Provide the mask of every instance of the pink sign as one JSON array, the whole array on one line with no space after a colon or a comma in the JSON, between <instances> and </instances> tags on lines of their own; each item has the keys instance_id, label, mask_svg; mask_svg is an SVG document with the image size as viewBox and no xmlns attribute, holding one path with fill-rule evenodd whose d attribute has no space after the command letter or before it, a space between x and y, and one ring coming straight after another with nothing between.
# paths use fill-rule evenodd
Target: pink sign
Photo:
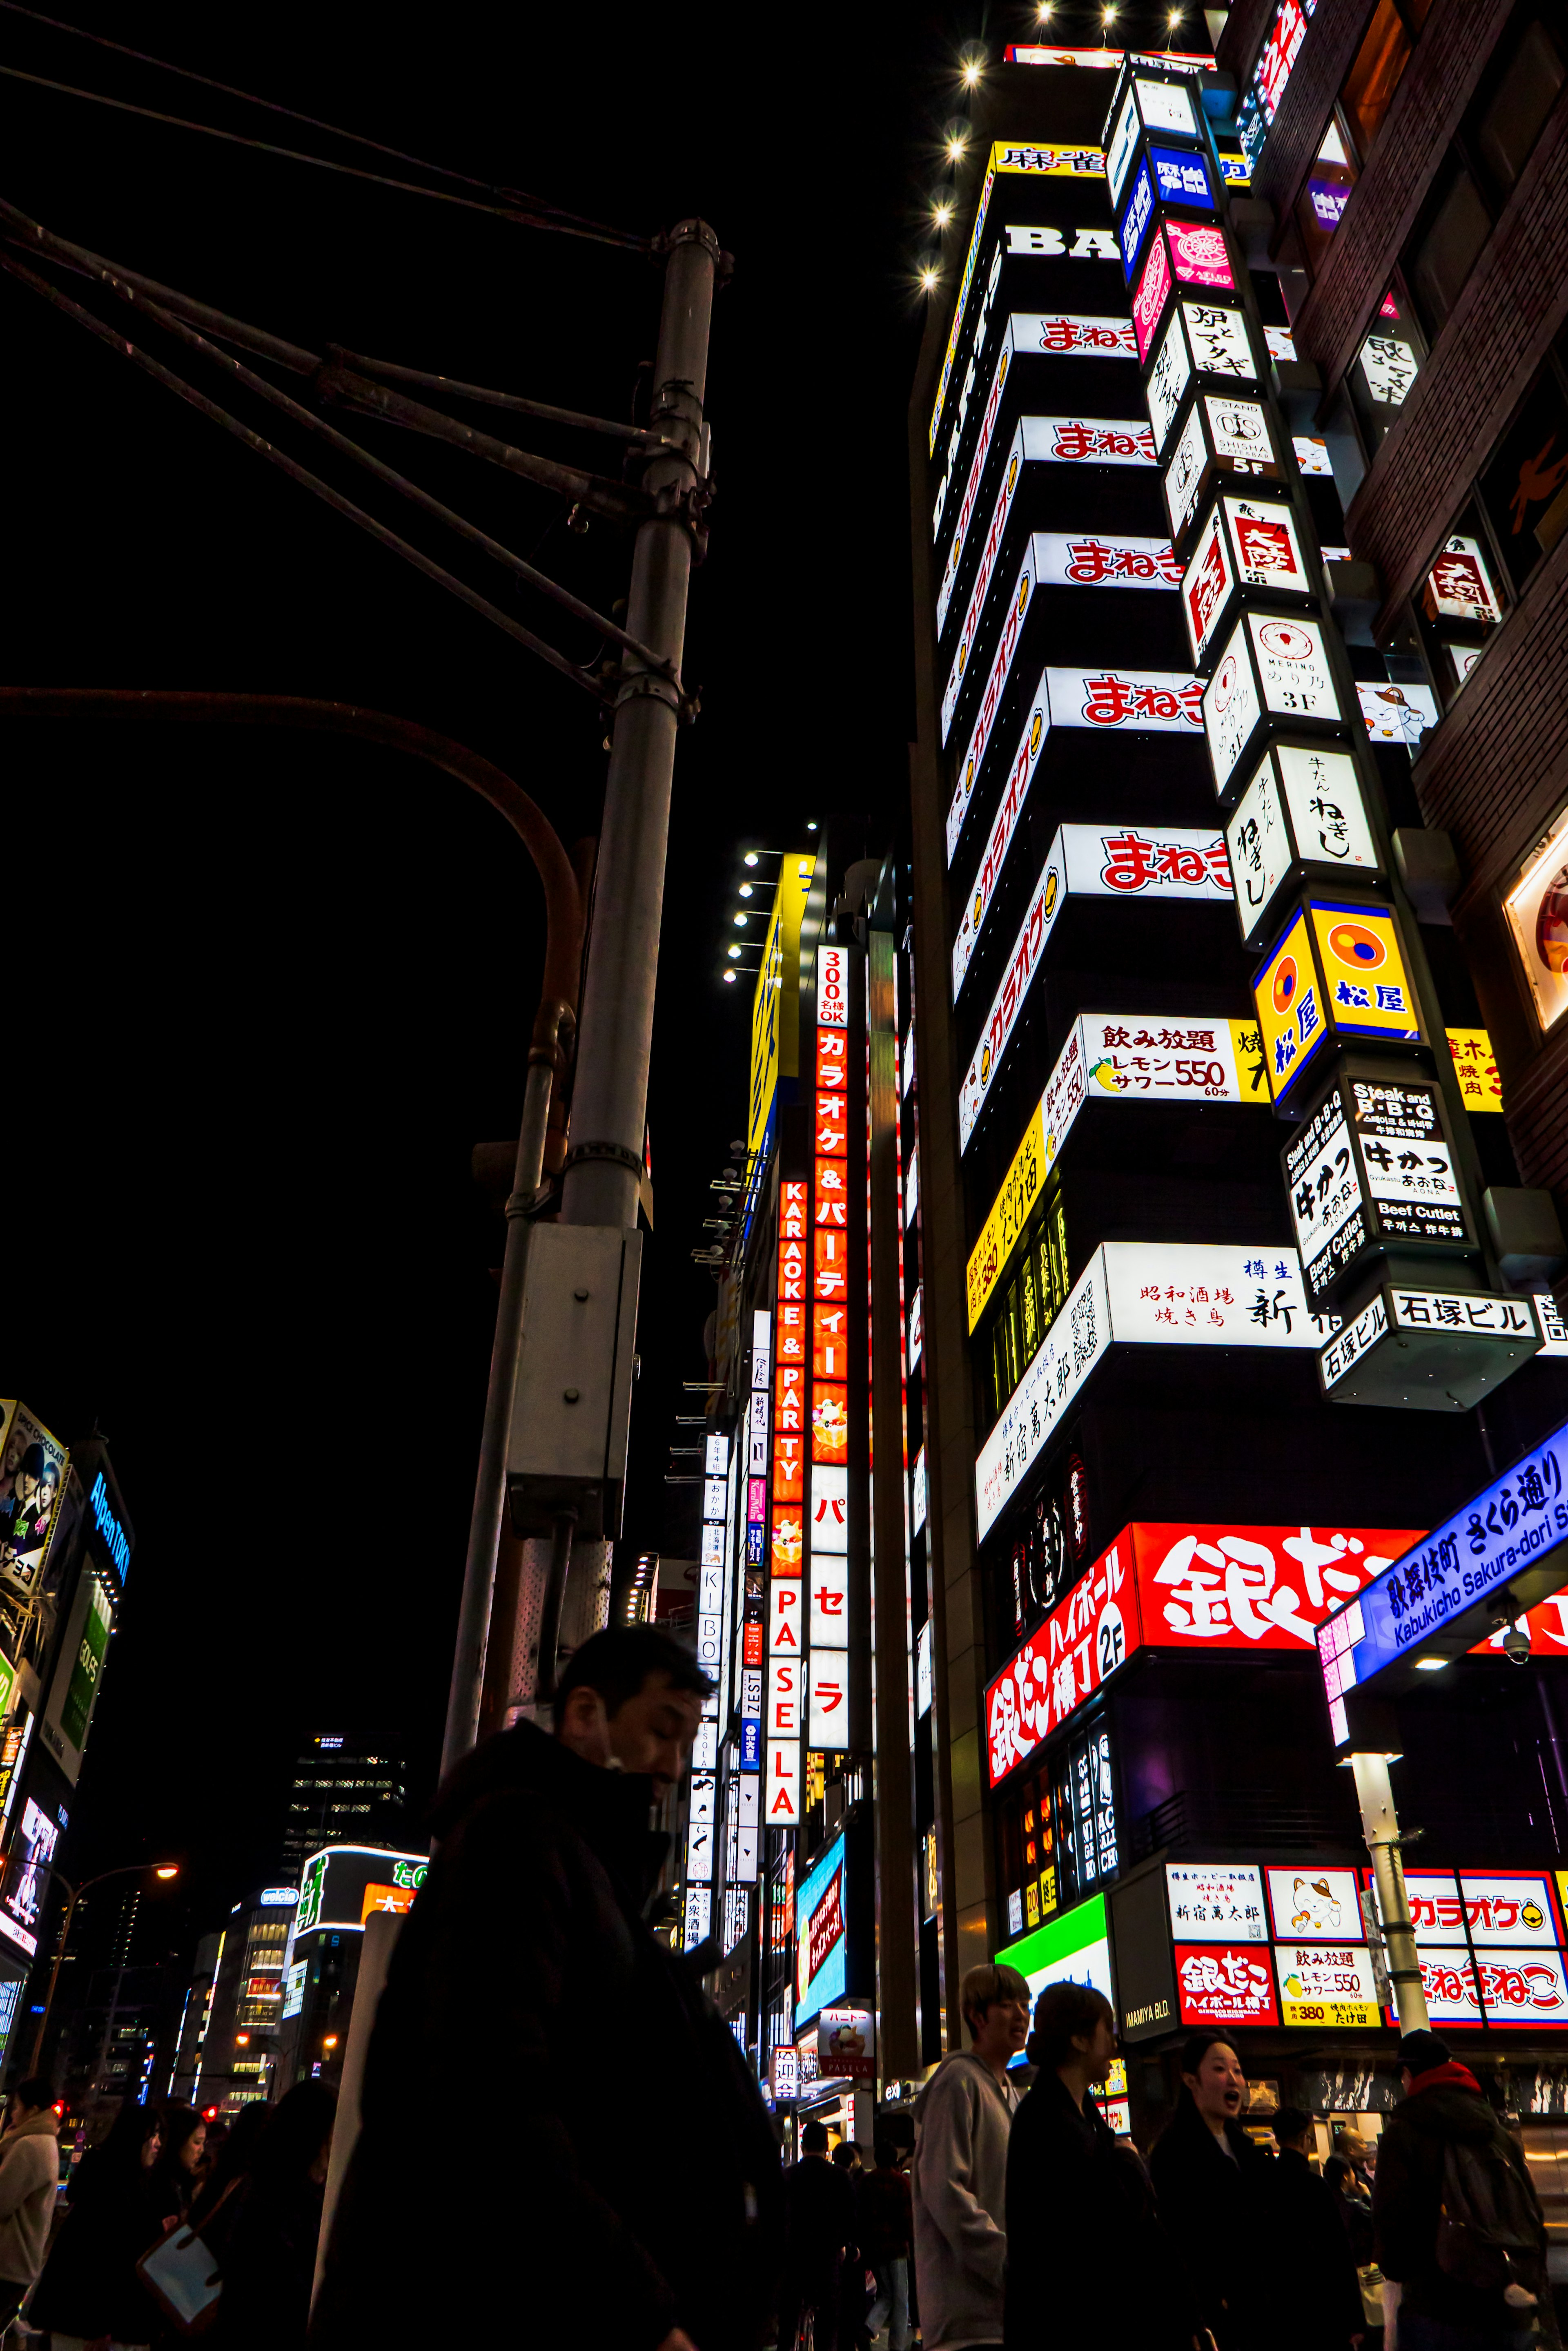
<instances>
[{"instance_id":1,"label":"pink sign","mask_svg":"<svg viewBox=\"0 0 1568 2351\"><path fill-rule=\"evenodd\" d=\"M1157 236L1153 241L1134 298L1132 314L1140 362L1147 360L1172 285L1169 261L1163 240Z\"/></svg>"},{"instance_id":2,"label":"pink sign","mask_svg":"<svg viewBox=\"0 0 1568 2351\"><path fill-rule=\"evenodd\" d=\"M1171 263L1177 278L1182 282L1214 288L1234 290L1234 282L1223 232L1214 225L1169 220L1165 223L1165 235L1169 244Z\"/></svg>"}]
</instances>

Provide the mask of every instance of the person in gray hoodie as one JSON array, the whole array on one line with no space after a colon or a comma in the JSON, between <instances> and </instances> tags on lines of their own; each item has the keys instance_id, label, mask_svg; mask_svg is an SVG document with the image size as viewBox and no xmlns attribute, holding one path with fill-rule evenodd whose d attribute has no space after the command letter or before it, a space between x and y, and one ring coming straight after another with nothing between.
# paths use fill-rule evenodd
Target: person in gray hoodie
<instances>
[{"instance_id":1,"label":"person in gray hoodie","mask_svg":"<svg viewBox=\"0 0 1568 2351\"><path fill-rule=\"evenodd\" d=\"M961 2006L972 2045L941 2062L915 2106L917 2135L912 2171L915 2257L923 2351L979 2351L1002 2343L1005 2293L1005 2183L1009 2137L1019 2094L1006 2069L1023 2047L1030 2025L1031 1995L1025 1977L1010 1966L986 1964L968 1970L961 1986Z\"/></svg>"},{"instance_id":2,"label":"person in gray hoodie","mask_svg":"<svg viewBox=\"0 0 1568 2351\"><path fill-rule=\"evenodd\" d=\"M9 2095L5 2135L0 2137L0 2330L9 2326L45 2262L59 2178L58 2124L49 2083L36 2075L21 2081Z\"/></svg>"}]
</instances>

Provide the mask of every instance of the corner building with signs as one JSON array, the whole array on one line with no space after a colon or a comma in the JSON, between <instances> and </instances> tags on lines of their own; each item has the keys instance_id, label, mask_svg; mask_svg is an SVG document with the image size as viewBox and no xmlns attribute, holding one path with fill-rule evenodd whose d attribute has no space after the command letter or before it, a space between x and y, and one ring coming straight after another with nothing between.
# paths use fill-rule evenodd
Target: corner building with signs
<instances>
[{"instance_id":1,"label":"corner building with signs","mask_svg":"<svg viewBox=\"0 0 1568 2351\"><path fill-rule=\"evenodd\" d=\"M1259 236L1257 126L1211 58L1018 48L984 76L909 412L917 697L907 952L920 1033L917 1160L924 1534L910 1622L928 1649L933 2007L919 2010L919 2067L962 2043L957 1988L969 1965L1005 1956L1038 1988L1065 1973L1098 1983L1115 2001L1129 2057L1113 2116L1146 2147L1170 2109L1179 2040L1210 2022L1232 2030L1256 2095L1379 2126L1396 2032L1356 1784L1340 1763L1315 1646L1320 1625L1568 1418L1568 1336L1549 1283L1562 1270L1519 1125L1491 1058L1487 985L1446 902L1448 845L1427 828L1409 653L1365 626L1330 431L1303 407L1292 287ZM1527 2112L1568 2113L1568 1983L1559 1869L1568 1865L1568 1761L1562 1747L1568 1603L1532 1590L1525 1672L1503 1591L1479 1647L1399 1695L1394 1790L1427 1834L1408 1886L1432 2019Z\"/></svg>"}]
</instances>

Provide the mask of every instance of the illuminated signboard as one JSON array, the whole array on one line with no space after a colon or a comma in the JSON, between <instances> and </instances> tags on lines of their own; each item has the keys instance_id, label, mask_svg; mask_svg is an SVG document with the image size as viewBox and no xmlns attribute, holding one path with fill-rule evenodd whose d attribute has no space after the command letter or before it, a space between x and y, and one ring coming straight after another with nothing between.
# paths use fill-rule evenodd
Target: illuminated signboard
<instances>
[{"instance_id":1,"label":"illuminated signboard","mask_svg":"<svg viewBox=\"0 0 1568 2351\"><path fill-rule=\"evenodd\" d=\"M1518 1871L1471 1872L1412 1869L1407 1873L1407 1888L1428 2011L1433 2022L1481 2024L1506 2029L1568 2026L1568 1984L1563 1969L1562 1917L1548 1875Z\"/></svg>"},{"instance_id":2,"label":"illuminated signboard","mask_svg":"<svg viewBox=\"0 0 1568 2351\"><path fill-rule=\"evenodd\" d=\"M1424 1042L1394 914L1374 904L1329 898L1312 893L1262 964L1253 990L1264 1047L1269 1083L1276 1102L1289 1092L1331 1036Z\"/></svg>"},{"instance_id":3,"label":"illuminated signboard","mask_svg":"<svg viewBox=\"0 0 1568 2351\"><path fill-rule=\"evenodd\" d=\"M1281 743L1271 746L1226 823L1225 833L1236 893L1237 915L1244 945L1255 946L1277 916L1282 894L1336 871L1370 882L1380 875L1382 867L1352 758L1341 749ZM1490 1065L1490 1041L1483 1055L1468 1054Z\"/></svg>"},{"instance_id":4,"label":"illuminated signboard","mask_svg":"<svg viewBox=\"0 0 1568 2351\"><path fill-rule=\"evenodd\" d=\"M1568 1496L1563 1489L1568 1465L1568 1424L1564 1424L1428 1536L1419 1541L1324 1625L1316 1640L1335 1740L1344 1745L1348 1736L1345 1694L1412 1656L1449 1624L1502 1589L1512 1576L1562 1565L1568 1539ZM1452 1645L1440 1643L1431 1654L1448 1653Z\"/></svg>"},{"instance_id":5,"label":"illuminated signboard","mask_svg":"<svg viewBox=\"0 0 1568 2351\"><path fill-rule=\"evenodd\" d=\"M1342 716L1323 638L1322 624L1308 618L1247 612L1239 617L1203 696L1204 723L1216 793L1228 806L1233 780L1265 716L1278 716L1292 722L1341 723Z\"/></svg>"},{"instance_id":6,"label":"illuminated signboard","mask_svg":"<svg viewBox=\"0 0 1568 2351\"><path fill-rule=\"evenodd\" d=\"M845 1889L846 1847L842 1835L836 1840L797 1888L794 1903L796 1944L796 2032L814 2019L822 2007L843 2001L847 1986L846 1963L847 1947L846 1907Z\"/></svg>"},{"instance_id":7,"label":"illuminated signboard","mask_svg":"<svg viewBox=\"0 0 1568 2351\"><path fill-rule=\"evenodd\" d=\"M1179 413L1181 402L1194 372L1245 382L1256 382L1257 371L1242 311L1227 305L1186 298L1177 304L1146 382L1145 392L1156 440L1163 451ZM1145 324L1151 336L1163 301L1163 293ZM1169 274L1163 246L1158 248L1161 268ZM1138 303L1135 300L1135 329L1139 322ZM1156 254L1151 253L1148 268L1155 268Z\"/></svg>"},{"instance_id":8,"label":"illuminated signboard","mask_svg":"<svg viewBox=\"0 0 1568 2351\"><path fill-rule=\"evenodd\" d=\"M1200 1016L1085 1014L1075 1023L969 1259L967 1271L968 1326L971 1332L1004 1270L1044 1182L1083 1104L1089 1099L1189 1101L1267 1102L1260 1035L1254 1023Z\"/></svg>"},{"instance_id":9,"label":"illuminated signboard","mask_svg":"<svg viewBox=\"0 0 1568 2351\"><path fill-rule=\"evenodd\" d=\"M1255 1865L1167 1865L1165 1874L1173 1938L1181 1942L1267 1942L1268 1935L1260 1871Z\"/></svg>"},{"instance_id":10,"label":"illuminated signboard","mask_svg":"<svg viewBox=\"0 0 1568 2351\"><path fill-rule=\"evenodd\" d=\"M0 1582L26 1598L36 1590L57 1522L68 1458L67 1449L18 1400L0 1401Z\"/></svg>"},{"instance_id":11,"label":"illuminated signboard","mask_svg":"<svg viewBox=\"0 0 1568 2351\"><path fill-rule=\"evenodd\" d=\"M1280 1998L1281 2022L1286 2028L1377 2027L1383 2021L1371 1953L1365 1945L1314 1943L1276 1946L1274 1957Z\"/></svg>"},{"instance_id":12,"label":"illuminated signboard","mask_svg":"<svg viewBox=\"0 0 1568 2351\"><path fill-rule=\"evenodd\" d=\"M260 1907L294 1907L297 1906L299 1896L297 1889L291 1887L275 1887L263 1890L258 1898Z\"/></svg>"},{"instance_id":13,"label":"illuminated signboard","mask_svg":"<svg viewBox=\"0 0 1568 2351\"><path fill-rule=\"evenodd\" d=\"M1177 1944L1173 1951L1181 2023L1190 2027L1276 2026L1279 2022L1272 1973L1267 1953L1236 1943Z\"/></svg>"},{"instance_id":14,"label":"illuminated signboard","mask_svg":"<svg viewBox=\"0 0 1568 2351\"><path fill-rule=\"evenodd\" d=\"M1064 899L1068 893L1145 903L1158 899L1184 904L1229 903L1231 893L1223 840L1209 831L1172 828L1146 832L1137 828L1068 824L1059 828L998 986L959 1095L961 1150L966 1148L998 1071Z\"/></svg>"},{"instance_id":15,"label":"illuminated signboard","mask_svg":"<svg viewBox=\"0 0 1568 2351\"><path fill-rule=\"evenodd\" d=\"M1359 1901L1360 1889L1355 1872L1347 1869L1303 1865L1295 1868L1271 1867L1265 1871L1275 1939L1299 1943L1313 1941L1337 1944L1358 1938L1364 1933Z\"/></svg>"},{"instance_id":16,"label":"illuminated signboard","mask_svg":"<svg viewBox=\"0 0 1568 2351\"><path fill-rule=\"evenodd\" d=\"M1182 608L1196 661L1202 661L1237 589L1258 589L1274 594L1306 596L1312 592L1293 519L1288 506L1231 494L1219 498L1202 528L1182 580Z\"/></svg>"},{"instance_id":17,"label":"illuminated signboard","mask_svg":"<svg viewBox=\"0 0 1568 2351\"><path fill-rule=\"evenodd\" d=\"M1415 1251L1470 1254L1478 1248L1461 1194L1438 1088L1430 1080L1342 1078L1292 1138L1282 1155L1287 1191L1309 1296L1317 1302L1386 1242Z\"/></svg>"},{"instance_id":18,"label":"illuminated signboard","mask_svg":"<svg viewBox=\"0 0 1568 2351\"><path fill-rule=\"evenodd\" d=\"M1128 1525L985 1687L985 1751L992 1788L1021 1766L1141 1647L1199 1653L1312 1650L1318 1626L1410 1544L1409 1528L1269 1526L1210 1521ZM1306 1943L1313 1930L1283 1917L1276 1896L1275 1933Z\"/></svg>"},{"instance_id":19,"label":"illuminated signboard","mask_svg":"<svg viewBox=\"0 0 1568 2351\"><path fill-rule=\"evenodd\" d=\"M1113 1343L1207 1344L1300 1348L1320 1346L1333 1326L1332 1318L1311 1313L1303 1296L1295 1251L1272 1248L1176 1243L1106 1243L1091 1259L976 1457L975 1477L979 1535L983 1539L1044 1447L1075 1395Z\"/></svg>"},{"instance_id":20,"label":"illuminated signboard","mask_svg":"<svg viewBox=\"0 0 1568 2351\"><path fill-rule=\"evenodd\" d=\"M366 1891L374 1885L408 1894L410 1901L424 1882L430 1857L423 1854L399 1854L385 1848L337 1844L320 1850L307 1859L302 1873L300 1895L291 1930L290 1950L304 1934L317 1932L358 1932L363 1929Z\"/></svg>"},{"instance_id":21,"label":"illuminated signboard","mask_svg":"<svg viewBox=\"0 0 1568 2351\"><path fill-rule=\"evenodd\" d=\"M1489 1032L1483 1029L1449 1028L1445 1033L1466 1109L1471 1113L1501 1113L1503 1107L1501 1077Z\"/></svg>"},{"instance_id":22,"label":"illuminated signboard","mask_svg":"<svg viewBox=\"0 0 1568 2351\"><path fill-rule=\"evenodd\" d=\"M1542 1029L1552 1029L1568 1008L1568 808L1557 816L1546 839L1532 852L1515 884L1503 899L1505 917L1529 987L1537 1021Z\"/></svg>"},{"instance_id":23,"label":"illuminated signboard","mask_svg":"<svg viewBox=\"0 0 1568 2351\"><path fill-rule=\"evenodd\" d=\"M1093 1987L1115 2004L1106 1896L1098 1893L1017 1941L996 1951L995 1964L1012 1966L1023 1975L1033 1998L1050 1982L1067 1980Z\"/></svg>"},{"instance_id":24,"label":"illuminated signboard","mask_svg":"<svg viewBox=\"0 0 1568 2351\"><path fill-rule=\"evenodd\" d=\"M29 1957L36 1956L38 1948L36 1930L41 1911L44 1888L41 1880L55 1854L61 1830L29 1796L23 1804L20 1820L0 1884L0 1933Z\"/></svg>"},{"instance_id":25,"label":"illuminated signboard","mask_svg":"<svg viewBox=\"0 0 1568 2351\"><path fill-rule=\"evenodd\" d=\"M814 856L791 854L781 859L779 881L765 937L753 1006L747 1143L749 1184L753 1195L769 1149L778 1078L794 1076L797 1055L795 1006L797 1002L800 930L815 863Z\"/></svg>"}]
</instances>

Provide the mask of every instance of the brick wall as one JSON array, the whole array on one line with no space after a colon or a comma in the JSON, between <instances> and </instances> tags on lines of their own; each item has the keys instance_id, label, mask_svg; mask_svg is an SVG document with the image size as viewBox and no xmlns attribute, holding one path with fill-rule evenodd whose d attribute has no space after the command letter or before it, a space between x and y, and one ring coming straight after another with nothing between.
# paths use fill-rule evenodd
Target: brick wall
<instances>
[{"instance_id":1,"label":"brick wall","mask_svg":"<svg viewBox=\"0 0 1568 2351\"><path fill-rule=\"evenodd\" d=\"M1466 881L1454 910L1455 929L1471 971L1501 1076L1505 1113L1523 1183L1552 1187L1568 1207L1568 1027L1543 1040L1501 907L1501 895L1568 792L1568 547L1566 537L1542 564L1520 606L1505 623L1414 771L1415 789L1426 821L1451 831Z\"/></svg>"},{"instance_id":2,"label":"brick wall","mask_svg":"<svg viewBox=\"0 0 1568 2351\"><path fill-rule=\"evenodd\" d=\"M1385 289L1444 152L1512 5L1512 0L1437 0L1397 90L1367 165L1353 192L1312 292L1293 325L1298 352L1319 366L1325 386L1334 385L1347 368L1369 318Z\"/></svg>"},{"instance_id":3,"label":"brick wall","mask_svg":"<svg viewBox=\"0 0 1568 2351\"><path fill-rule=\"evenodd\" d=\"M1279 0L1234 0L1216 49L1217 64L1234 76L1243 89Z\"/></svg>"},{"instance_id":4,"label":"brick wall","mask_svg":"<svg viewBox=\"0 0 1568 2351\"><path fill-rule=\"evenodd\" d=\"M1273 205L1282 227L1320 145L1333 104L1358 48L1376 0L1320 0L1293 70L1262 156L1252 193Z\"/></svg>"},{"instance_id":5,"label":"brick wall","mask_svg":"<svg viewBox=\"0 0 1568 2351\"><path fill-rule=\"evenodd\" d=\"M1376 566L1390 610L1410 593L1437 541L1461 506L1477 470L1498 437L1568 310L1568 93L1562 93L1519 184L1347 514L1347 533L1355 555Z\"/></svg>"}]
</instances>

